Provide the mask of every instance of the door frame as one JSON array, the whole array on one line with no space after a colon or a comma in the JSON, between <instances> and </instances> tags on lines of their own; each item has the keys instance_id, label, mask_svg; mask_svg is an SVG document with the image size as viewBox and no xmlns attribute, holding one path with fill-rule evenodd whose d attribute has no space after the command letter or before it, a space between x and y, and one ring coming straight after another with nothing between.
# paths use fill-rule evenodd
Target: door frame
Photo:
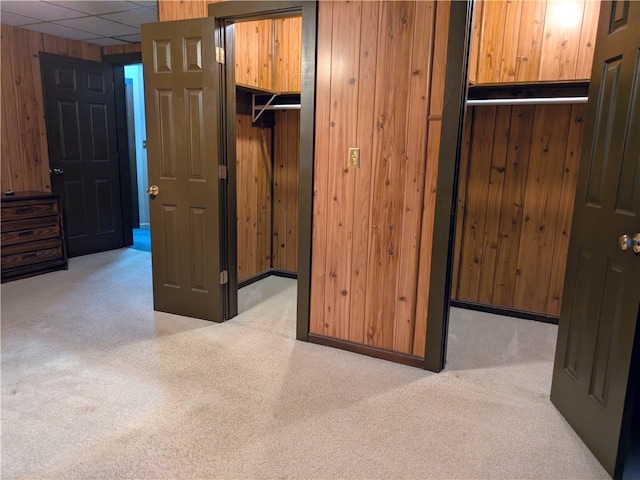
<instances>
[{"instance_id":1,"label":"door frame","mask_svg":"<svg viewBox=\"0 0 640 480\"><path fill-rule=\"evenodd\" d=\"M429 290L428 295L427 326L425 355L423 369L439 372L444 368L446 360L447 340L455 248L455 238L458 180L464 123L466 116L466 103L468 87L468 60L472 29L473 0L468 0L464 2L452 1L448 36L445 79L453 79L446 82L445 86L436 193ZM465 33L464 37L459 36L461 31Z\"/></svg>"},{"instance_id":2,"label":"door frame","mask_svg":"<svg viewBox=\"0 0 640 480\"><path fill-rule=\"evenodd\" d=\"M300 154L299 179L297 289L296 339L304 341L308 340L310 320L312 217L313 213L313 184L315 141L315 113L317 2L295 1L234 1L209 4L207 16L215 18L217 35L216 45L225 48L227 58L234 58L234 47L230 31L237 20L255 20L267 18L279 18L293 14L302 14L301 106L300 119ZM236 149L235 122L236 111L235 66L226 60L221 77L222 119L221 123L223 139L221 157L221 163L227 167L227 187L221 203L223 228L221 233L222 249L222 268L228 270L228 295L224 319L233 318L238 312L237 237L236 177L235 160Z\"/></svg>"},{"instance_id":3,"label":"door frame","mask_svg":"<svg viewBox=\"0 0 640 480\"><path fill-rule=\"evenodd\" d=\"M126 105L125 83L124 66L130 64L142 63L142 55L140 51L131 53L102 55L102 63L111 64L114 72L114 92L116 107L116 128L118 139L118 144L121 190L121 198L123 225L124 247L133 246L133 214L132 210L134 206L132 190L133 179L130 173L130 166L127 123L128 123Z\"/></svg>"}]
</instances>

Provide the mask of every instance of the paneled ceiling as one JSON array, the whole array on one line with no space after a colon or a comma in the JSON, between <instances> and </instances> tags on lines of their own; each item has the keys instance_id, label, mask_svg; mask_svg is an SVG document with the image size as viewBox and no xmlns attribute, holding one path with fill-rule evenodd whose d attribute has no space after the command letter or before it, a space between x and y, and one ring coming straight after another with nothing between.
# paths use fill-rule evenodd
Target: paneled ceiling
<instances>
[{"instance_id":1,"label":"paneled ceiling","mask_svg":"<svg viewBox=\"0 0 640 480\"><path fill-rule=\"evenodd\" d=\"M28 0L1 0L0 5L0 23L70 39L103 46L128 44L140 42L140 25L144 23L158 22L157 0L120 1L86 0L50 1Z\"/></svg>"}]
</instances>

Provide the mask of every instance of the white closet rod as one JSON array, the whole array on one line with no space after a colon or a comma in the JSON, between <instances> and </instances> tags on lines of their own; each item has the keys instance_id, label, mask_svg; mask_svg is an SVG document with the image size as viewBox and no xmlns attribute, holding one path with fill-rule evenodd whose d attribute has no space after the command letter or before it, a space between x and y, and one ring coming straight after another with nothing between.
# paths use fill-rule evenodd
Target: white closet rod
<instances>
[{"instance_id":1,"label":"white closet rod","mask_svg":"<svg viewBox=\"0 0 640 480\"><path fill-rule=\"evenodd\" d=\"M528 105L551 104L570 104L587 103L589 97L548 97L550 98L541 97L539 98L512 98L490 99L467 100L465 105L469 106L516 105Z\"/></svg>"}]
</instances>

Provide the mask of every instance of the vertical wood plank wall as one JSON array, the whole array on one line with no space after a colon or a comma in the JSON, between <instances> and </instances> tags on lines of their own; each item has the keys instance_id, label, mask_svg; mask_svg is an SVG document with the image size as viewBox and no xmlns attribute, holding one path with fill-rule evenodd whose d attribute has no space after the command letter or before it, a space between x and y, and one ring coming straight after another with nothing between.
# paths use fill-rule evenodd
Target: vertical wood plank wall
<instances>
[{"instance_id":1,"label":"vertical wood plank wall","mask_svg":"<svg viewBox=\"0 0 640 480\"><path fill-rule=\"evenodd\" d=\"M272 203L271 194L273 177L272 166L272 129L253 126L251 116L238 114L236 118L237 233L238 269L238 279L242 280L271 268Z\"/></svg>"},{"instance_id":2,"label":"vertical wood plank wall","mask_svg":"<svg viewBox=\"0 0 640 480\"><path fill-rule=\"evenodd\" d=\"M506 106L472 107L467 115L471 120L465 130L465 148L462 156L458 205L458 227L452 298L551 315L559 315L575 192L578 162L582 141L585 104L568 105Z\"/></svg>"},{"instance_id":3,"label":"vertical wood plank wall","mask_svg":"<svg viewBox=\"0 0 640 480\"><path fill-rule=\"evenodd\" d=\"M538 81L590 79L600 2L592 0L532 0L510 1L476 0L470 62L469 78L472 83L506 83Z\"/></svg>"},{"instance_id":4,"label":"vertical wood plank wall","mask_svg":"<svg viewBox=\"0 0 640 480\"><path fill-rule=\"evenodd\" d=\"M102 56L102 47L77 41L69 40L5 25L1 26L2 65L1 86L2 107L1 134L1 158L2 170L0 178L2 192L6 190L22 191L27 190L50 191L49 164L40 66L38 52L41 51L91 60L100 61Z\"/></svg>"},{"instance_id":5,"label":"vertical wood plank wall","mask_svg":"<svg viewBox=\"0 0 640 480\"><path fill-rule=\"evenodd\" d=\"M316 96L316 131L311 308L311 333L413 355L424 355L424 340L426 325L416 321L417 299L427 291L418 288L418 266L428 268L428 262L420 263L424 255L430 256L430 226L428 217L435 179L440 125L442 108L443 54L446 50L449 4L445 2L320 2L318 16L318 74ZM347 169L348 147L361 147L361 168Z\"/></svg>"},{"instance_id":6,"label":"vertical wood plank wall","mask_svg":"<svg viewBox=\"0 0 640 480\"><path fill-rule=\"evenodd\" d=\"M102 54L105 55L123 54L130 53L136 53L141 52L141 43L133 43L126 45L120 45L106 46L102 47Z\"/></svg>"},{"instance_id":7,"label":"vertical wood plank wall","mask_svg":"<svg viewBox=\"0 0 640 480\"><path fill-rule=\"evenodd\" d=\"M300 112L293 110L275 111L274 142L273 202L272 268L293 272L297 272L298 237L298 186L300 151Z\"/></svg>"},{"instance_id":8,"label":"vertical wood plank wall","mask_svg":"<svg viewBox=\"0 0 640 480\"><path fill-rule=\"evenodd\" d=\"M236 83L269 90L273 90L273 45L272 41L273 29L273 20L267 19L258 21L240 22L235 24L235 77Z\"/></svg>"}]
</instances>

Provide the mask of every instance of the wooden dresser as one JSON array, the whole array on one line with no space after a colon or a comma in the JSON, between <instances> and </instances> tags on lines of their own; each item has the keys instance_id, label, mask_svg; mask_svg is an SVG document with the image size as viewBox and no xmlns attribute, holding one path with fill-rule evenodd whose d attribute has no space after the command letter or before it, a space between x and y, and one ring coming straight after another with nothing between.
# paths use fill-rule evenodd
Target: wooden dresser
<instances>
[{"instance_id":1,"label":"wooden dresser","mask_svg":"<svg viewBox=\"0 0 640 480\"><path fill-rule=\"evenodd\" d=\"M58 195L44 192L17 192L9 196L3 193L1 199L1 279L3 283L8 281L62 269L67 269L67 259L63 231L62 215Z\"/></svg>"}]
</instances>

